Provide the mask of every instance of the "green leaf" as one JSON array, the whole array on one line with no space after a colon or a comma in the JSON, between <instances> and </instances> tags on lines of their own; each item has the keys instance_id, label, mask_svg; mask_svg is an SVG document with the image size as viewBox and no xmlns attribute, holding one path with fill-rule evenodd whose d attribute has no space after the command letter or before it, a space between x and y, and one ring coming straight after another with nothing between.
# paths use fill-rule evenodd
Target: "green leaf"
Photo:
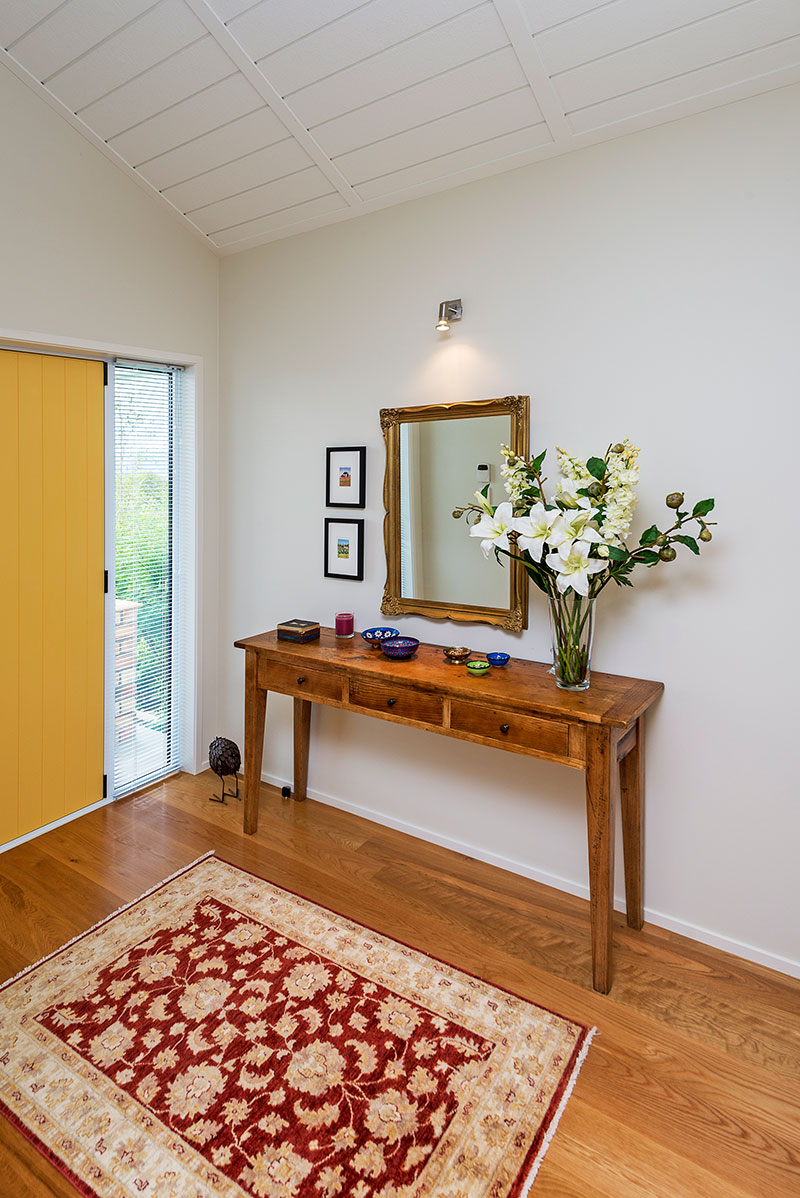
<instances>
[{"instance_id":1,"label":"green leaf","mask_svg":"<svg viewBox=\"0 0 800 1198\"><path fill-rule=\"evenodd\" d=\"M645 546L653 544L660 534L658 527L654 524L643 532L640 539L640 545Z\"/></svg>"},{"instance_id":2,"label":"green leaf","mask_svg":"<svg viewBox=\"0 0 800 1198\"><path fill-rule=\"evenodd\" d=\"M534 458L531 464L531 467L534 473L539 473L545 458L547 450L546 449Z\"/></svg>"},{"instance_id":3,"label":"green leaf","mask_svg":"<svg viewBox=\"0 0 800 1198\"><path fill-rule=\"evenodd\" d=\"M609 554L609 558L613 561L621 562L626 560L629 557L628 550L610 544L608 547Z\"/></svg>"},{"instance_id":4,"label":"green leaf","mask_svg":"<svg viewBox=\"0 0 800 1198\"><path fill-rule=\"evenodd\" d=\"M708 515L714 508L715 502L713 498L698 501L695 505L692 514L693 517Z\"/></svg>"},{"instance_id":5,"label":"green leaf","mask_svg":"<svg viewBox=\"0 0 800 1198\"><path fill-rule=\"evenodd\" d=\"M644 550L637 553L637 561L649 566L656 564L660 560L658 553L651 550Z\"/></svg>"},{"instance_id":6,"label":"green leaf","mask_svg":"<svg viewBox=\"0 0 800 1198\"><path fill-rule=\"evenodd\" d=\"M613 573L612 576L617 585L622 586L632 587L633 583L628 578L621 574L617 573Z\"/></svg>"},{"instance_id":7,"label":"green leaf","mask_svg":"<svg viewBox=\"0 0 800 1198\"><path fill-rule=\"evenodd\" d=\"M693 537L685 535L676 535L674 539L687 546L691 551L697 555L699 555L700 551L698 543Z\"/></svg>"},{"instance_id":8,"label":"green leaf","mask_svg":"<svg viewBox=\"0 0 800 1198\"><path fill-rule=\"evenodd\" d=\"M600 482L604 477L607 469L605 460L596 457L592 457L587 460L586 467L590 474Z\"/></svg>"}]
</instances>

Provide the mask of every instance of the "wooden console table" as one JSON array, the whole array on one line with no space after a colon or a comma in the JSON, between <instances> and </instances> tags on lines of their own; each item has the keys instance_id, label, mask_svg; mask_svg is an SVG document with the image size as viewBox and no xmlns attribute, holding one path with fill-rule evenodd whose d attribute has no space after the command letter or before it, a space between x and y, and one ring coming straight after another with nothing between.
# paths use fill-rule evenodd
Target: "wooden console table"
<instances>
[{"instance_id":1,"label":"wooden console table","mask_svg":"<svg viewBox=\"0 0 800 1198\"><path fill-rule=\"evenodd\" d=\"M421 644L413 660L394 661L356 636L353 640L336 640L331 629L323 629L321 639L302 645L278 639L274 631L234 642L246 652L244 832L253 833L257 828L267 695L270 690L294 697L294 798L302 801L306 796L312 703L320 703L585 770L586 784L593 988L607 994L611 982L615 817L616 802L621 802L628 925L639 930L644 922L642 885L645 712L664 688L661 683L593 672L589 690L582 692L559 691L545 664L513 658L509 665L477 679L444 659L440 645Z\"/></svg>"}]
</instances>

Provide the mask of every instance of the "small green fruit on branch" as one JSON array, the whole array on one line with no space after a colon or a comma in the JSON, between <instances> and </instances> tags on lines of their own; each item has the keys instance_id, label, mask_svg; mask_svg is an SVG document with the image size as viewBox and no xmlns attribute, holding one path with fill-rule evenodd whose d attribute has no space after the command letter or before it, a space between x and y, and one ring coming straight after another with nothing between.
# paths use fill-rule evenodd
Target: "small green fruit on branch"
<instances>
[{"instance_id":1,"label":"small green fruit on branch","mask_svg":"<svg viewBox=\"0 0 800 1198\"><path fill-rule=\"evenodd\" d=\"M631 551L626 548L609 547L608 555L611 560L609 575L620 585L630 585L626 578L637 564L650 568L662 562L671 562L677 559L676 543L683 544L698 556L700 552L698 541L706 543L713 539L706 518L714 507L714 500L709 498L696 502L691 514L680 509L685 500L683 493L673 492L666 499L667 505L675 511L675 521L672 526L662 531L654 523L641 534L639 547ZM681 531L685 524L695 521L701 526L696 538Z\"/></svg>"}]
</instances>

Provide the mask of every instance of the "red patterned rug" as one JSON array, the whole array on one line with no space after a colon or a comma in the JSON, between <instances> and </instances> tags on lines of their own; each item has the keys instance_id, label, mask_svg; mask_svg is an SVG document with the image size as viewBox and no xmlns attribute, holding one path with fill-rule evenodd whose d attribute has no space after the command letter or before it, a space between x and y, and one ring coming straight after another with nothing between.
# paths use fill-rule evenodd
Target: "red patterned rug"
<instances>
[{"instance_id":1,"label":"red patterned rug","mask_svg":"<svg viewBox=\"0 0 800 1198\"><path fill-rule=\"evenodd\" d=\"M593 1032L209 856L183 871L2 987L0 994L0 1110L85 1195L94 1198L296 1198L518 1198L527 1193L586 1053Z\"/></svg>"}]
</instances>

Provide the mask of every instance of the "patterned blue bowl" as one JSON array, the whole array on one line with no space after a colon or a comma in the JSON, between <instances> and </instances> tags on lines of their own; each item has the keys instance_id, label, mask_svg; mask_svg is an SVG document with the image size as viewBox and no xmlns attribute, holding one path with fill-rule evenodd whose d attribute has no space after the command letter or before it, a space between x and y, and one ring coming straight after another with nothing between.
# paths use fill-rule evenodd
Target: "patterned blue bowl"
<instances>
[{"instance_id":1,"label":"patterned blue bowl","mask_svg":"<svg viewBox=\"0 0 800 1198\"><path fill-rule=\"evenodd\" d=\"M503 652L492 652L485 655L492 666L499 667L504 666L510 661L510 654Z\"/></svg>"},{"instance_id":2,"label":"patterned blue bowl","mask_svg":"<svg viewBox=\"0 0 800 1198\"><path fill-rule=\"evenodd\" d=\"M399 629L382 626L377 626L364 630L361 634L363 640L373 648L379 647L382 641L398 637L399 633Z\"/></svg>"},{"instance_id":3,"label":"patterned blue bowl","mask_svg":"<svg viewBox=\"0 0 800 1198\"><path fill-rule=\"evenodd\" d=\"M388 656L395 659L407 659L414 655L420 643L418 639L411 637L404 637L397 636L380 642L382 651Z\"/></svg>"}]
</instances>

